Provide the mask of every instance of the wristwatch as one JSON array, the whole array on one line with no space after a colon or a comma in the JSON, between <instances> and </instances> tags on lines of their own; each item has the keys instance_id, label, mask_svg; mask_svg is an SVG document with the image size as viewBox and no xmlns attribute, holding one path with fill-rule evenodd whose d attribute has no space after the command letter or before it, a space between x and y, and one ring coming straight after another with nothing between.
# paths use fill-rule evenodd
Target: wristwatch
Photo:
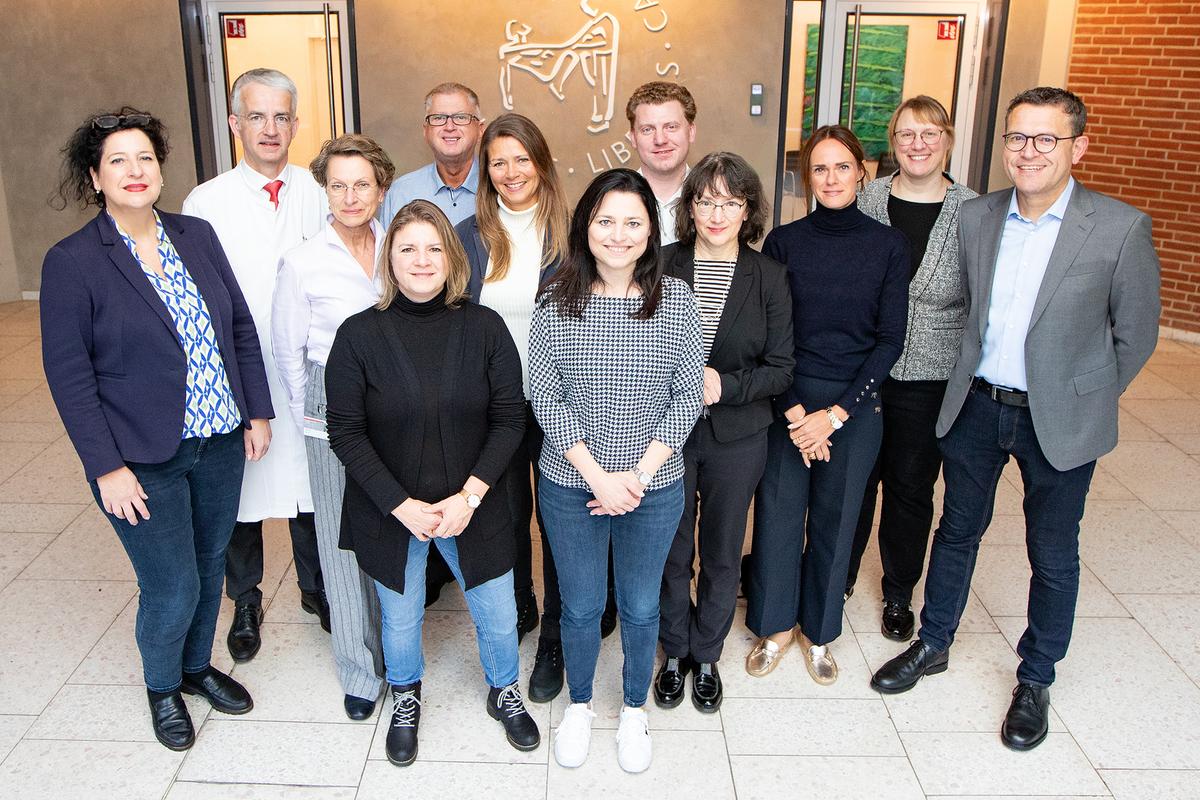
<instances>
[{"instance_id":1,"label":"wristwatch","mask_svg":"<svg viewBox=\"0 0 1200 800\"><path fill-rule=\"evenodd\" d=\"M458 493L466 502L470 509L477 509L481 503L481 499L479 495L470 493L464 488Z\"/></svg>"},{"instance_id":2,"label":"wristwatch","mask_svg":"<svg viewBox=\"0 0 1200 800\"><path fill-rule=\"evenodd\" d=\"M834 431L841 429L844 424L838 417L836 413L834 412L832 407L827 407L825 410Z\"/></svg>"},{"instance_id":3,"label":"wristwatch","mask_svg":"<svg viewBox=\"0 0 1200 800\"><path fill-rule=\"evenodd\" d=\"M648 487L653 479L652 475L643 471L637 466L635 464L631 471L643 487Z\"/></svg>"}]
</instances>

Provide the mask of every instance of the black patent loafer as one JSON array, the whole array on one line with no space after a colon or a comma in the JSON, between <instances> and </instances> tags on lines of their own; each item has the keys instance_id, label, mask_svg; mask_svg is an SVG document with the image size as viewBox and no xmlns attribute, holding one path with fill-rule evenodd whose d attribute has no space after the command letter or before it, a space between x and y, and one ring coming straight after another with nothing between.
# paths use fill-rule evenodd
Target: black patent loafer
<instances>
[{"instance_id":1,"label":"black patent loafer","mask_svg":"<svg viewBox=\"0 0 1200 800\"><path fill-rule=\"evenodd\" d=\"M665 659L653 682L653 692L655 704L661 708L675 708L681 703L685 693L686 677L689 667L688 659L670 657Z\"/></svg>"},{"instance_id":2,"label":"black patent loafer","mask_svg":"<svg viewBox=\"0 0 1200 800\"><path fill-rule=\"evenodd\" d=\"M881 632L887 638L902 642L910 640L914 632L915 618L909 604L892 601L885 601L883 608L881 620Z\"/></svg>"},{"instance_id":3,"label":"black patent loafer","mask_svg":"<svg viewBox=\"0 0 1200 800\"><path fill-rule=\"evenodd\" d=\"M183 751L191 748L195 740L195 734L190 715L179 690L162 693L147 689L147 694L155 736L162 745L174 751Z\"/></svg>"},{"instance_id":4,"label":"black patent loafer","mask_svg":"<svg viewBox=\"0 0 1200 800\"><path fill-rule=\"evenodd\" d=\"M360 721L368 719L375 712L375 701L346 694L344 697L344 709L346 714L351 720Z\"/></svg>"},{"instance_id":5,"label":"black patent loafer","mask_svg":"<svg viewBox=\"0 0 1200 800\"><path fill-rule=\"evenodd\" d=\"M236 680L210 666L205 671L198 673L184 673L180 689L183 693L201 696L209 702L215 710L226 714L237 715L248 713L253 707L253 701L247 690Z\"/></svg>"},{"instance_id":6,"label":"black patent loafer","mask_svg":"<svg viewBox=\"0 0 1200 800\"><path fill-rule=\"evenodd\" d=\"M235 607L233 618L227 637L227 644L230 654L236 662L242 663L250 660L257 654L261 645L260 628L263 617L262 605L238 603Z\"/></svg>"},{"instance_id":7,"label":"black patent loafer","mask_svg":"<svg viewBox=\"0 0 1200 800\"><path fill-rule=\"evenodd\" d=\"M892 694L908 691L924 676L944 672L948 667L948 651L936 651L918 639L913 641L909 648L883 665L874 675L870 686L879 693Z\"/></svg>"},{"instance_id":8,"label":"black patent loafer","mask_svg":"<svg viewBox=\"0 0 1200 800\"><path fill-rule=\"evenodd\" d=\"M1013 697L1001 730L1002 742L1011 749L1021 751L1033 749L1043 742L1047 735L1050 701L1048 688L1021 683L1013 690Z\"/></svg>"},{"instance_id":9,"label":"black patent loafer","mask_svg":"<svg viewBox=\"0 0 1200 800\"><path fill-rule=\"evenodd\" d=\"M723 697L723 687L716 662L708 663L702 662L694 665L692 672L692 685L691 698L693 706L702 713L714 713L719 710Z\"/></svg>"}]
</instances>

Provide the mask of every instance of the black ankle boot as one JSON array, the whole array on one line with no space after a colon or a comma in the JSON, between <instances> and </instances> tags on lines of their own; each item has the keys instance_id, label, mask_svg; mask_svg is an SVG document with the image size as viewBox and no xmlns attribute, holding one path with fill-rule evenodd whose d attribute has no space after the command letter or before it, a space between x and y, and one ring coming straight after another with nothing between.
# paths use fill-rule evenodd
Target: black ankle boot
<instances>
[{"instance_id":1,"label":"black ankle boot","mask_svg":"<svg viewBox=\"0 0 1200 800\"><path fill-rule=\"evenodd\" d=\"M301 591L301 609L307 613L318 616L321 627L327 633L331 633L331 625L330 610L325 590L317 590L311 592Z\"/></svg>"},{"instance_id":2,"label":"black ankle boot","mask_svg":"<svg viewBox=\"0 0 1200 800\"><path fill-rule=\"evenodd\" d=\"M421 697L421 682L400 686L392 685L393 712L386 739L386 754L389 761L398 766L407 766L413 763L417 755L418 745L418 729L420 717Z\"/></svg>"},{"instance_id":3,"label":"black ankle boot","mask_svg":"<svg viewBox=\"0 0 1200 800\"><path fill-rule=\"evenodd\" d=\"M529 694L531 701L539 703L550 702L562 691L564 680L564 663L561 641L547 639L543 636L539 640L535 662L530 679Z\"/></svg>"},{"instance_id":4,"label":"black ankle boot","mask_svg":"<svg viewBox=\"0 0 1200 800\"><path fill-rule=\"evenodd\" d=\"M522 641L525 635L536 628L539 623L539 612L536 597L531 587L530 588L516 593L518 644Z\"/></svg>"},{"instance_id":5,"label":"black ankle boot","mask_svg":"<svg viewBox=\"0 0 1200 800\"><path fill-rule=\"evenodd\" d=\"M525 708L517 681L502 688L491 687L489 692L487 703L487 711L492 718L501 722L505 729L508 742L516 749L522 751L536 750L540 743L540 734L534 721Z\"/></svg>"},{"instance_id":6,"label":"black ankle boot","mask_svg":"<svg viewBox=\"0 0 1200 800\"><path fill-rule=\"evenodd\" d=\"M614 592L611 589L608 594L605 608L602 614L600 627L602 639L606 638L613 633L617 625L618 613Z\"/></svg>"},{"instance_id":7,"label":"black ankle boot","mask_svg":"<svg viewBox=\"0 0 1200 800\"><path fill-rule=\"evenodd\" d=\"M179 690L171 692L157 692L147 689L149 705L151 711L153 728L158 741L166 747L175 751L188 750L193 744L196 737L190 716Z\"/></svg>"}]
</instances>

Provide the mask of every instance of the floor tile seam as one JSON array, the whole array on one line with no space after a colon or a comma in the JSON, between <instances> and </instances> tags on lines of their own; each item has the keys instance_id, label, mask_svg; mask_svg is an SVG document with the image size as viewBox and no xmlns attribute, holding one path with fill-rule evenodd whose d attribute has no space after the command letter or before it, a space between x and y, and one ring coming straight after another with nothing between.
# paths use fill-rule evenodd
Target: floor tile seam
<instances>
[{"instance_id":1,"label":"floor tile seam","mask_svg":"<svg viewBox=\"0 0 1200 800\"><path fill-rule=\"evenodd\" d=\"M1182 542L1189 550L1200 553L1200 549L1190 541L1169 522L1164 518L1160 512L1167 511L1195 511L1195 509L1177 509L1155 508L1147 506L1154 515L1173 536ZM1200 464L1200 459L1192 459L1197 460Z\"/></svg>"},{"instance_id":2,"label":"floor tile seam","mask_svg":"<svg viewBox=\"0 0 1200 800\"><path fill-rule=\"evenodd\" d=\"M1192 677L1179 662L1141 621L1130 610L1130 619L1136 623L1141 629L1159 649L1166 658L1182 675L1186 679L1200 690L1200 676ZM1114 593L1114 597L1128 612L1128 608L1121 599L1121 595ZM1194 596L1189 594L1171 593L1178 596ZM1151 594L1149 593L1123 593L1127 595L1134 594Z\"/></svg>"},{"instance_id":3,"label":"floor tile seam","mask_svg":"<svg viewBox=\"0 0 1200 800\"><path fill-rule=\"evenodd\" d=\"M120 619L123 614L129 609L131 604L138 602L139 598L139 592L135 590L127 602L118 612L114 618L99 636L80 661L71 671L63 685L71 684L71 679L80 668L84 662L90 658L100 644Z\"/></svg>"}]
</instances>

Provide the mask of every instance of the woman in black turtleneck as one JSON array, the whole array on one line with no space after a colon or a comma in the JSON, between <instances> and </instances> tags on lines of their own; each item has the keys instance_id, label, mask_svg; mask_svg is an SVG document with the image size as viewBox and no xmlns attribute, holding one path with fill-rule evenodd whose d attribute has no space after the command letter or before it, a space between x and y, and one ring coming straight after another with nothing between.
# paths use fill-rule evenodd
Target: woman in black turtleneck
<instances>
[{"instance_id":1,"label":"woman in black turtleneck","mask_svg":"<svg viewBox=\"0 0 1200 800\"><path fill-rule=\"evenodd\" d=\"M814 133L802 151L801 164L804 185L817 204L809 216L770 232L762 252L788 266L793 307L795 369L790 391L776 399L778 416L768 433L768 464L756 496L752 554L746 582L747 625L760 639L747 657L747 672L758 677L770 672L794 639L800 643L811 677L824 685L837 679L837 665L826 646L840 635L846 575L863 491L879 447L882 433L879 388L901 352L906 328L909 253L902 233L865 216L856 206L856 191L866 175L862 145L848 128L826 125Z\"/></svg>"},{"instance_id":2,"label":"woman in black turtleneck","mask_svg":"<svg viewBox=\"0 0 1200 800\"><path fill-rule=\"evenodd\" d=\"M481 664L490 689L486 712L503 723L510 745L521 750L535 750L540 740L537 726L525 710L517 682L519 669L513 580L514 544L504 482L505 470L523 436L525 413L519 355L503 320L495 312L466 300L470 268L463 248L442 210L422 199L401 208L387 230L380 269L384 291L378 304L343 321L330 351L325 373L329 446L347 469L340 547L354 551L361 569L375 581L381 608L384 661L393 695L393 713L386 740L387 758L397 765L408 765L416 758L423 664L421 634L424 613L426 557L433 542L462 587L476 628Z\"/></svg>"}]
</instances>

